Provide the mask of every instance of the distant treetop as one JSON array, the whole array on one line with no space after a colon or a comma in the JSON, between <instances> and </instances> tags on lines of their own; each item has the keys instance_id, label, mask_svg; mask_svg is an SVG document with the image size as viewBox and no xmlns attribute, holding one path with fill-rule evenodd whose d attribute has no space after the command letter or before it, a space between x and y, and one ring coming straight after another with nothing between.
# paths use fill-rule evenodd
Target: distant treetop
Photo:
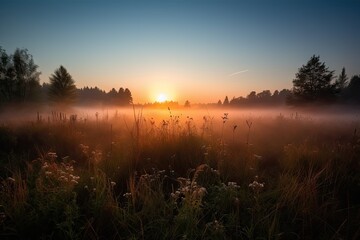
<instances>
[{"instance_id":1,"label":"distant treetop","mask_svg":"<svg viewBox=\"0 0 360 240\"><path fill-rule=\"evenodd\" d=\"M51 75L50 80L49 93L48 91L50 101L58 103L67 104L74 103L74 102L76 98L76 89L75 82L72 77L68 72L65 67L61 66L57 69L56 69L54 73Z\"/></svg>"},{"instance_id":2,"label":"distant treetop","mask_svg":"<svg viewBox=\"0 0 360 240\"><path fill-rule=\"evenodd\" d=\"M320 61L320 57L313 55L307 63L307 64L302 66L295 75L295 79L293 81L293 87L292 91L293 95L291 102L295 104L298 104L314 102L328 102L334 99L335 88L335 84L332 82L334 78L334 71L330 71L323 62Z\"/></svg>"}]
</instances>

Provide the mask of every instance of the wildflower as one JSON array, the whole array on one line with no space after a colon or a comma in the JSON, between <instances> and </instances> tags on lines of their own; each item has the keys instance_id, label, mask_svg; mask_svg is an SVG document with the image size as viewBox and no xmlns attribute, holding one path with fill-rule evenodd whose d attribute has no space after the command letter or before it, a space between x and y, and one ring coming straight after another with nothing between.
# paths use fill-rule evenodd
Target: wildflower
<instances>
[{"instance_id":1,"label":"wildflower","mask_svg":"<svg viewBox=\"0 0 360 240\"><path fill-rule=\"evenodd\" d=\"M47 171L46 170L45 175L52 175L52 172L51 171Z\"/></svg>"},{"instance_id":2,"label":"wildflower","mask_svg":"<svg viewBox=\"0 0 360 240\"><path fill-rule=\"evenodd\" d=\"M258 191L263 188L265 183L260 183L256 181L253 181L253 182L249 184L249 187L253 189L254 191Z\"/></svg>"},{"instance_id":3,"label":"wildflower","mask_svg":"<svg viewBox=\"0 0 360 240\"><path fill-rule=\"evenodd\" d=\"M88 153L89 147L89 146L82 144L79 145L79 146L83 153L86 154Z\"/></svg>"},{"instance_id":4,"label":"wildflower","mask_svg":"<svg viewBox=\"0 0 360 240\"><path fill-rule=\"evenodd\" d=\"M44 169L44 170L48 168L48 166L46 162L45 162L43 166L42 165L42 169Z\"/></svg>"},{"instance_id":5,"label":"wildflower","mask_svg":"<svg viewBox=\"0 0 360 240\"><path fill-rule=\"evenodd\" d=\"M7 180L11 182L15 182L15 179L11 177L8 177Z\"/></svg>"},{"instance_id":6,"label":"wildflower","mask_svg":"<svg viewBox=\"0 0 360 240\"><path fill-rule=\"evenodd\" d=\"M48 152L48 156L53 159L57 158L57 154L54 152Z\"/></svg>"},{"instance_id":7,"label":"wildflower","mask_svg":"<svg viewBox=\"0 0 360 240\"><path fill-rule=\"evenodd\" d=\"M212 221L214 222L207 223L207 226L213 231L218 232L222 232L224 229L224 225L223 227L222 223L217 220Z\"/></svg>"},{"instance_id":8,"label":"wildflower","mask_svg":"<svg viewBox=\"0 0 360 240\"><path fill-rule=\"evenodd\" d=\"M86 185L85 184L84 189L88 190L88 186Z\"/></svg>"},{"instance_id":9,"label":"wildflower","mask_svg":"<svg viewBox=\"0 0 360 240\"><path fill-rule=\"evenodd\" d=\"M203 197L207 192L206 188L202 187L201 186L198 190L198 193L200 197Z\"/></svg>"},{"instance_id":10,"label":"wildflower","mask_svg":"<svg viewBox=\"0 0 360 240\"><path fill-rule=\"evenodd\" d=\"M96 192L96 188L93 188L93 192Z\"/></svg>"},{"instance_id":11,"label":"wildflower","mask_svg":"<svg viewBox=\"0 0 360 240\"><path fill-rule=\"evenodd\" d=\"M262 158L262 156L254 154L254 156L253 154L254 158L258 159L259 160L263 159Z\"/></svg>"},{"instance_id":12,"label":"wildflower","mask_svg":"<svg viewBox=\"0 0 360 240\"><path fill-rule=\"evenodd\" d=\"M65 180L66 182L67 178L65 176L61 176L57 179L60 181Z\"/></svg>"},{"instance_id":13,"label":"wildflower","mask_svg":"<svg viewBox=\"0 0 360 240\"><path fill-rule=\"evenodd\" d=\"M79 183L75 180L73 179L72 178L71 183L76 184L77 184Z\"/></svg>"},{"instance_id":14,"label":"wildflower","mask_svg":"<svg viewBox=\"0 0 360 240\"><path fill-rule=\"evenodd\" d=\"M116 184L116 182L112 181L111 180L111 185L113 188Z\"/></svg>"},{"instance_id":15,"label":"wildflower","mask_svg":"<svg viewBox=\"0 0 360 240\"><path fill-rule=\"evenodd\" d=\"M236 182L228 182L228 186L231 187L236 188L240 188L240 186L238 186Z\"/></svg>"},{"instance_id":16,"label":"wildflower","mask_svg":"<svg viewBox=\"0 0 360 240\"><path fill-rule=\"evenodd\" d=\"M130 198L132 194L130 193L126 193L122 195L125 196L123 197Z\"/></svg>"},{"instance_id":17,"label":"wildflower","mask_svg":"<svg viewBox=\"0 0 360 240\"><path fill-rule=\"evenodd\" d=\"M216 219L213 223L214 230L217 231L224 229L223 228L222 224L218 221Z\"/></svg>"}]
</instances>

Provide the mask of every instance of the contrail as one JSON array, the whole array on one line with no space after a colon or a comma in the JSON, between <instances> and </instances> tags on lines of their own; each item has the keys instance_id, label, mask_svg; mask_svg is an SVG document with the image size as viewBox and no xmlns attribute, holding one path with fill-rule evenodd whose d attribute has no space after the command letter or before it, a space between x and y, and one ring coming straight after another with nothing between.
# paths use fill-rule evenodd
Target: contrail
<instances>
[{"instance_id":1,"label":"contrail","mask_svg":"<svg viewBox=\"0 0 360 240\"><path fill-rule=\"evenodd\" d=\"M232 73L233 74L231 74L227 76L232 77L239 74L244 73L250 71L247 69L245 70L244 70Z\"/></svg>"}]
</instances>

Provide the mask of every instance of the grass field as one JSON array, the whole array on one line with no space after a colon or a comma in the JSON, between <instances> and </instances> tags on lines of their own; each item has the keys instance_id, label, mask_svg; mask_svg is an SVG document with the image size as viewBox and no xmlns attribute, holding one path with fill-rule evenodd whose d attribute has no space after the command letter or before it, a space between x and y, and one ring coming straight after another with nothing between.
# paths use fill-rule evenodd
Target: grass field
<instances>
[{"instance_id":1,"label":"grass field","mask_svg":"<svg viewBox=\"0 0 360 240\"><path fill-rule=\"evenodd\" d=\"M0 125L0 239L355 239L360 239L360 139L359 135L360 117L341 118L319 117L289 112L261 113L249 110L240 113L233 110L228 111L164 110L131 110L78 112L77 115L57 112L35 113L23 119L17 115L18 121L8 120Z\"/></svg>"}]
</instances>

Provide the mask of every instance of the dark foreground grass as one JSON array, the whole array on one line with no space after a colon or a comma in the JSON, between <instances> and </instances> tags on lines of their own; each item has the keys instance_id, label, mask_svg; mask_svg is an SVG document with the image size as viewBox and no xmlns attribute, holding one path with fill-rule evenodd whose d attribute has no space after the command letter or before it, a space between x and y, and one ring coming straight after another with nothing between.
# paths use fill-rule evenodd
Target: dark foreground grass
<instances>
[{"instance_id":1,"label":"dark foreground grass","mask_svg":"<svg viewBox=\"0 0 360 240\"><path fill-rule=\"evenodd\" d=\"M0 239L360 239L360 141L356 132L357 122L343 123L284 117L271 118L231 119L231 114L216 118L206 116L197 122L190 117L175 116L171 115L165 119L144 118L141 114L135 114L133 121L116 115L112 119L39 121L13 125L9 124L0 126Z\"/></svg>"}]
</instances>

